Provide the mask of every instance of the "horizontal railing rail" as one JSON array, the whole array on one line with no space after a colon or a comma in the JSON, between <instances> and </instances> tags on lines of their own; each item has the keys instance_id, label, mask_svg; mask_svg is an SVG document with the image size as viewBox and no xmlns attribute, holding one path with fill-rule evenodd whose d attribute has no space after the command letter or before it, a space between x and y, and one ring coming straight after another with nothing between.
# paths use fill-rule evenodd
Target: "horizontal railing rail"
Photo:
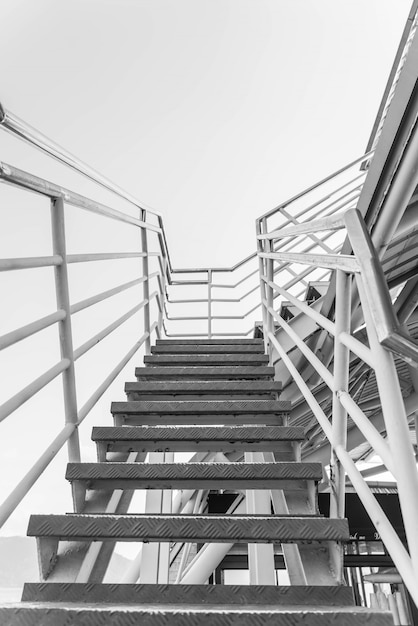
<instances>
[{"instance_id":1,"label":"horizontal railing rail","mask_svg":"<svg viewBox=\"0 0 418 626\"><path fill-rule=\"evenodd\" d=\"M273 365L286 369L319 425L312 438L323 432L331 445L331 514L340 518L344 513L345 472L350 477L408 587L418 588L415 573L418 569L418 538L409 538L418 513L418 503L409 503L417 488L415 459L409 437L408 422L411 410L418 410L411 398L408 416L399 389L391 396L384 390L388 380L397 380L393 352L409 363L417 362L417 347L397 321L380 261L360 216L355 211L368 170L359 171L359 165L370 164L373 152L367 153L257 219L257 251L229 267L172 268L162 215L153 211L0 106L0 126L107 190L136 209L136 217L109 203L100 202L8 164L0 162L0 180L18 190L33 192L51 202L51 254L1 259L0 269L2 273L50 268L55 278L56 308L0 336L0 350L7 349L55 325L59 330L60 359L4 402L0 409L0 420L4 420L60 376L63 381L65 421L62 428L0 507L0 525L5 522L67 442L70 462L80 460L78 428L139 349L149 352L152 337L245 337L256 331L263 337ZM399 494L409 545L408 555L348 453L346 443L349 418L358 428L400 484ZM140 245L116 251L67 252L66 221L69 206L91 213L95 219L113 220L140 233ZM87 399L79 407L76 363L135 316L140 314L139 336L95 389L89 391ZM107 287L102 286L71 301L68 271L84 263L119 263L137 259L141 262L141 273ZM372 424L349 383L353 360L375 370L383 407L385 433ZM101 325L74 347L73 323L81 312L130 294L140 285L141 295ZM290 319L301 314L312 321L311 337L318 329L334 344L333 369L317 355L313 341L306 342ZM294 355L298 350L332 398L332 419L316 396L314 387L304 379ZM370 344L363 344L351 327L352 284L356 283ZM341 254L346 236L351 242L353 254ZM317 289L313 304L305 300L310 289ZM394 462L394 449L402 452L402 463ZM290 349L278 338L286 335ZM408 471L415 475L406 486ZM335 295L326 287L335 284ZM370 299L377 292L377 301Z\"/></svg>"},{"instance_id":2,"label":"horizontal railing rail","mask_svg":"<svg viewBox=\"0 0 418 626\"><path fill-rule=\"evenodd\" d=\"M57 310L26 323L0 336L0 350L6 350L54 326L58 327L61 359L4 401L0 408L0 422L9 418L58 378L62 378L65 422L63 428L53 439L0 506L0 527L9 518L65 444L68 445L69 461L80 460L80 449L78 429L109 387L141 347L149 353L152 336L160 337L163 330L163 314L165 299L165 273L169 264L163 238L163 224L158 213L144 209L134 198L12 115L0 109L0 126L82 174L136 207L138 217L83 195L5 163L0 163L0 181L14 187L18 191L30 191L50 201L51 218L52 254L0 259L0 271L4 273L32 271L30 281L36 280L36 271L42 268L53 268ZM68 207L75 207L93 214L96 220L109 219L114 220L141 233L138 250L127 249L116 252L67 253L66 220L72 220ZM142 313L142 333L113 368L89 395L82 406L78 405L78 380L75 363L124 325ZM68 267L89 263L122 262L136 259L142 263L142 271L133 279L120 283L71 303ZM73 317L87 310L100 306L128 292L132 292L141 286L142 295L133 306L117 305L118 314L109 322L75 347L72 326ZM148 220L148 213L158 217L158 226ZM153 250L148 250L148 238L155 237ZM109 361L115 357L109 353Z\"/></svg>"}]
</instances>

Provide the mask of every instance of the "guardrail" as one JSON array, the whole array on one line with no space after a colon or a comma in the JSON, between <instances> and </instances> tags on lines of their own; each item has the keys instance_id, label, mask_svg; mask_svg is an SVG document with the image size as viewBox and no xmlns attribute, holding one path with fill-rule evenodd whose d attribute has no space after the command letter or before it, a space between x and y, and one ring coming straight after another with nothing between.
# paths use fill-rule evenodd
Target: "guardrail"
<instances>
[{"instance_id":1,"label":"guardrail","mask_svg":"<svg viewBox=\"0 0 418 626\"><path fill-rule=\"evenodd\" d=\"M60 375L63 383L65 421L62 429L0 507L0 525L5 522L67 441L70 461L80 460L78 428L117 376L140 348L149 351L152 336L187 337L248 336L258 319L272 362L279 361L287 368L332 446L331 475L333 515L343 516L345 471L353 483L409 588L416 584L415 570L418 566L418 540L412 534L418 513L416 467L409 436L407 415L397 381L393 350L411 363L417 360L417 348L396 321L384 275L366 228L355 210L367 173L359 170L359 164L369 163L373 153L366 154L257 219L257 251L231 267L172 268L162 216L144 207L134 198L0 107L0 125L112 193L135 209L135 216L4 163L0 163L0 180L19 190L30 191L50 200L52 252L45 256L0 259L0 271L7 272L47 267L53 268L57 308L48 314L0 336L0 349L6 349L54 325L59 327L60 360L0 406L0 419L6 419ZM398 481L410 552L410 557L382 512L346 449L348 415L355 422ZM141 249L113 252L67 253L66 222L69 206L93 213L95 219L115 220L140 233ZM76 362L135 315L141 315L141 335L80 408L77 401ZM75 302L71 302L68 273L71 265L141 258L141 272L134 278ZM350 370L349 353L376 371L388 438L387 442L350 395L348 381ZM141 285L141 297L129 310L119 311L115 319L74 348L72 321L78 313ZM275 309L277 303L290 302L334 340L334 369L332 373ZM333 394L331 423L295 364L276 337L278 329L286 333ZM303 299L311 281L335 281L337 294L328 305L328 311L335 305L335 318L310 306ZM365 346L350 332L352 275L356 280L369 337L369 346ZM341 254L346 230L355 255ZM393 449L401 450L401 463L393 457ZM239 307L239 312L224 314L234 304ZM409 409L418 410L418 403L411 398ZM203 293L190 294L189 289L202 289ZM202 308L196 315L192 309L196 306ZM229 297L222 297L226 288Z\"/></svg>"},{"instance_id":2,"label":"guardrail","mask_svg":"<svg viewBox=\"0 0 418 626\"><path fill-rule=\"evenodd\" d=\"M152 335L160 336L162 331L166 280L169 263L161 216L140 206L137 201L10 113L0 107L0 125L9 131L110 191L137 209L137 217L77 193L5 163L0 163L0 181L12 185L15 189L30 191L50 201L52 254L45 256L0 259L0 272L13 272L39 268L53 268L57 308L48 314L4 334L0 338L0 351L9 348L56 324L59 330L60 360L6 400L0 407L0 421L5 420L58 377L62 377L64 426L13 490L0 507L0 525L3 525L63 446L67 442L69 461L80 461L80 449L78 428L121 371L141 347L149 353ZM70 219L69 209L74 207L90 212L98 222L103 219L116 221L140 232L141 249L112 252L67 254L66 217ZM142 317L142 334L82 405L78 406L78 384L75 363L129 320L138 315ZM123 259L141 259L142 266L136 278L119 284L76 302L71 302L69 284L69 267L74 264L96 263ZM72 326L76 314L142 285L142 295L131 309L119 311L117 318L75 348ZM151 234L155 248L151 252L148 247ZM151 222L150 215L157 219L157 225Z\"/></svg>"},{"instance_id":3,"label":"guardrail","mask_svg":"<svg viewBox=\"0 0 418 626\"><path fill-rule=\"evenodd\" d=\"M395 354L410 363L418 365L418 346L400 327L393 312L391 297L380 261L362 217L356 209L349 209L337 215L282 229L265 230L258 235L264 328L264 333L272 363L286 368L331 446L330 471L331 501L331 516L344 517L345 478L347 474L384 543L414 600L418 603L418 537L416 531L416 522L418 514L418 473L409 430L410 417L418 408L418 394L412 394L404 403L395 363ZM399 497L408 545L408 551L402 543L347 450L348 417L354 423L397 481ZM274 280L275 264L289 260L302 266L330 269L335 277L335 297L332 315L325 315L301 301ZM334 340L332 362L324 364L316 352L274 308L275 296L283 297ZM378 429L355 400L356 387L350 392L350 373L358 371L359 363L363 363L374 371L384 424ZM310 255L302 251L289 253L277 249L276 242L285 242L303 236L339 232L345 231L354 254L323 254L318 248ZM285 348L283 338L279 341L276 326L300 352L316 373L321 384L327 387L332 398L332 405L328 414L301 372L295 357ZM352 329L352 291L355 285L359 294L362 316L356 327ZM367 346L356 337L356 329L365 323L368 341Z\"/></svg>"},{"instance_id":4,"label":"guardrail","mask_svg":"<svg viewBox=\"0 0 418 626\"><path fill-rule=\"evenodd\" d=\"M0 507L0 526L5 522L67 441L70 461L77 461L80 457L78 428L124 367L142 346L149 353L152 333L159 337L163 333L168 337L193 336L197 337L248 336L261 316L261 303L259 297L258 258L255 252L231 267L187 268L172 268L162 216L153 210L143 207L139 201L8 111L0 106L0 127L111 193L115 199L134 210L134 215L114 207L112 202L105 204L5 163L0 164L0 181L20 190L29 191L49 200L51 207L52 254L45 256L0 259L0 271L8 272L50 267L54 270L57 310L0 336L0 350L7 349L54 325L58 326L61 358L58 362L0 405L0 420L5 420L58 377L62 377L64 401L64 426ZM288 226L317 217L327 216L356 203L365 177L365 172L352 174L352 169L366 158L362 157L290 201L297 210L288 212L288 201L260 219L264 226L271 215L280 215L281 226ZM116 252L67 253L65 219L71 206L94 215L97 220L114 220L140 232L141 250L124 250ZM140 314L142 318L142 334L81 407L77 406L78 386L75 363L134 316ZM141 258L141 271L137 277L74 303L70 299L68 272L71 265ZM128 310L119 311L116 319L74 348L72 322L78 313L112 298L142 284L142 299ZM272 277L279 273L281 286L301 297L310 279L323 280L330 274L310 269L300 272L289 257L274 270ZM298 250L308 253L318 245L326 252L338 252L342 241L330 245L330 234L320 237L308 234L298 241ZM315 192L316 187L321 192L311 205L298 208L297 200ZM189 293L184 297L184 288L203 288L205 294L196 296ZM203 307L198 315L193 312L194 306ZM239 311L231 314L230 307L239 306ZM283 246L279 243L273 250L279 251ZM155 249L149 250L150 237ZM222 296L226 288L229 297Z\"/></svg>"}]
</instances>

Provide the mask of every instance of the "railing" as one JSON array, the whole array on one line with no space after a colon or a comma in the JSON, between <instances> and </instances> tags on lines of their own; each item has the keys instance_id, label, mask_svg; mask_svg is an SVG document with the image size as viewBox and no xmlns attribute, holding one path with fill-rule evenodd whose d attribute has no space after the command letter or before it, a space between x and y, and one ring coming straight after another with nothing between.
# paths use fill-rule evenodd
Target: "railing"
<instances>
[{"instance_id":1,"label":"railing","mask_svg":"<svg viewBox=\"0 0 418 626\"><path fill-rule=\"evenodd\" d=\"M197 336L204 337L249 336L257 323L261 326L261 306L259 298L259 271L257 254L253 253L231 267L220 267L171 269L167 303L172 306L166 312L165 332L168 337ZM329 217L340 211L356 205L367 173L358 171L358 166L370 158L373 152L362 156L259 218L258 223L263 229L270 219L274 218L276 226L281 228L310 221L315 218ZM289 253L288 257L274 270L275 274L281 274L281 284L284 289L291 289L298 297L306 291L310 280L325 281L330 273L309 268L301 273L292 261L291 251L296 250L308 253L318 246L325 252L339 252L342 240L331 233L321 237L308 234L294 245L294 241L276 245L277 250L286 249ZM184 288L194 289L185 297L181 295ZM233 306L238 307L238 312L230 314ZM195 315L190 309L200 307ZM196 297L195 293L199 288L202 292ZM231 297L224 297L225 289ZM306 196L311 200L306 207ZM173 331L173 321L176 325Z\"/></svg>"},{"instance_id":2,"label":"railing","mask_svg":"<svg viewBox=\"0 0 418 626\"><path fill-rule=\"evenodd\" d=\"M49 276L46 282L55 282L56 309L41 317L19 326L0 337L0 350L6 350L37 335L54 326L58 327L59 360L3 402L0 407L0 420L16 419L14 414L26 403L39 394L58 377L62 377L64 425L0 506L0 525L3 525L61 449L67 442L69 461L80 461L79 427L115 379L142 346L149 353L152 336L161 336L162 329L166 279L169 263L161 216L141 207L137 201L10 113L0 107L0 123L7 130L113 193L117 200L123 200L134 211L120 210L77 193L5 163L0 163L0 180L22 193L22 204L29 198L23 193L29 191L50 202L50 228L52 247L51 254L28 257L5 258L0 261L0 271L4 273L33 271L26 281L36 280L36 271L42 268L53 268L54 277ZM128 349L94 391L90 390L82 406L79 405L80 385L84 387L82 375L77 376L77 362L130 320L137 323L137 337ZM67 252L68 242L67 230L76 208L94 215L94 227L99 232L103 221L110 220L121 225L135 235L123 237L128 243L122 251L93 252L72 254ZM96 267L104 262L120 262L141 261L141 268L130 266L129 270L135 277L75 302L70 299L71 268L91 264ZM75 346L73 326L81 312L94 310L94 329L102 316L101 304L116 299L118 304L112 306L112 313L116 312L116 318ZM123 309L121 297L134 292L132 307ZM110 364L116 357L116 351L113 347L107 354L106 361ZM91 232L89 240L95 250L100 237ZM135 293L139 285L143 291L140 298ZM105 265L98 278L108 271L109 265ZM41 353L39 353L32 356L34 366ZM129 248L129 238L137 243ZM44 287L42 281L39 288L41 294Z\"/></svg>"},{"instance_id":3,"label":"railing","mask_svg":"<svg viewBox=\"0 0 418 626\"><path fill-rule=\"evenodd\" d=\"M330 470L331 516L344 517L345 486L346 474L354 487L383 541L414 600L418 603L418 536L415 529L418 512L418 473L408 425L418 407L418 394L412 394L404 403L395 363L395 354L410 363L418 364L417 345L400 327L394 314L391 298L381 264L361 215L356 209L349 209L330 217L287 228L267 230L266 224L259 220L259 250L264 332L271 360L279 368L287 370L331 447ZM408 550L402 543L350 455L347 446L347 434L349 417L397 481L399 497L408 545ZM333 310L329 315L312 308L285 289L274 279L275 265L290 261L311 268L327 268L333 272L335 284L335 298L326 311ZM278 313L274 306L275 296L287 299L306 318L333 340L333 356L329 365L320 359L314 346ZM347 234L353 254L324 254L318 247L310 254L299 252L290 254L278 249L284 242L307 235L328 234L343 231ZM374 371L383 420L378 428L375 414L373 422L356 401L356 378L361 363ZM313 384L309 383L293 350L286 349L286 336L318 376L319 385L325 386L332 399L329 411L325 411ZM358 339L358 329L366 325L368 346ZM357 300L351 293L358 289L361 316L354 310ZM354 326L352 313L356 313L357 322Z\"/></svg>"},{"instance_id":4,"label":"railing","mask_svg":"<svg viewBox=\"0 0 418 626\"><path fill-rule=\"evenodd\" d=\"M172 269L162 217L152 210L143 208L140 202L0 106L0 126L17 137L109 192L114 201L103 203L5 163L0 164L0 180L22 193L31 192L50 202L52 245L51 254L28 257L7 258L0 260L0 269L3 273L31 271L53 267L57 308L0 336L0 350L8 349L54 326L59 330L60 359L3 402L0 408L0 421L12 416L59 377L63 379L64 426L15 487L0 508L0 526L6 521L67 441L69 458L74 461L80 458L79 427L129 361L142 347L149 352L152 335L173 337L192 336L198 337L247 336L254 331L255 324L261 326L261 305L259 297L258 258L255 252L232 267L193 268ZM307 207L298 203L306 194L293 198L290 213L287 202L260 219L264 225L272 214L282 227L324 216L356 204L366 173L352 170L366 158L362 157L308 190L314 201ZM75 208L94 216L94 225L109 220L140 234L141 247L125 245L122 251L70 253L66 233ZM80 360L95 347L141 314L141 335L94 390L89 389L86 400L79 407L79 400L85 387L83 374L77 375ZM74 302L69 298L75 284L70 287L72 267L120 261L141 259L141 272L133 278ZM74 326L80 313L128 293L134 293L135 288L142 285L142 297L138 300L136 296L127 310L114 305L115 317L100 330L83 339L74 347ZM312 269L300 272L289 257L275 269L271 278L279 273L281 286L298 297L304 293L310 280L325 280L330 272ZM342 240L334 241L327 233L322 239L310 234L297 240L297 249L309 254L317 245L325 252L338 252ZM184 289L204 289L202 294L184 296ZM294 248L292 244L283 247L280 243L274 250L286 249L288 256ZM101 360L116 359L112 349ZM91 235L86 239L97 248L96 238ZM202 307L196 315L192 307ZM123 210L114 206L122 201ZM230 311L235 305L239 311Z\"/></svg>"},{"instance_id":5,"label":"railing","mask_svg":"<svg viewBox=\"0 0 418 626\"><path fill-rule=\"evenodd\" d=\"M355 211L368 171L359 171L359 165L370 162L370 152L257 219L257 251L232 267L172 268L161 215L142 207L141 203L1 108L0 123L8 130L83 175L124 203L124 210L83 195L4 163L0 164L0 180L23 194L29 191L50 202L52 247L50 254L2 259L0 269L4 273L53 268L57 308L0 336L0 349L8 349L56 325L59 330L60 359L4 402L0 409L0 419L6 420L60 376L63 384L64 426L0 507L0 524L9 517L67 441L70 461L80 459L78 428L138 349L149 351L152 336L193 337L249 336L258 322L275 368L289 373L319 425L313 434L324 433L331 445L332 515L343 516L345 477L347 473L390 552L399 571L417 602L418 538L413 535L418 512L418 481L407 421L418 408L418 394L409 396L406 409L399 387L393 352L413 364L417 359L417 347L396 321L386 281L372 242L359 214ZM357 426L397 480L409 547L408 555L346 449L348 420ZM80 388L84 378L77 375L78 360L131 320L136 320L138 337L115 366L79 407ZM68 252L68 228L74 208L93 215L95 222L110 221L140 235L133 246L117 251ZM129 280L72 301L71 268L104 262L141 259L141 271ZM131 293L141 285L141 293L126 310L117 305L115 319L75 345L74 327L78 314L122 294ZM356 402L350 386L350 375L360 361L375 372L385 426L379 430ZM334 343L332 361L322 362L312 341L307 341L278 313L276 303L295 307ZM332 421L318 399L311 382L307 382L294 355L295 346L332 397ZM319 307L310 305L303 300L311 282L331 284ZM366 324L369 346L359 340L357 329ZM347 235L354 254L341 254ZM282 336L287 335L294 351L288 350ZM357 290L361 305L359 317L357 306ZM105 360L115 359L112 350ZM401 457L395 460L394 449Z\"/></svg>"}]
</instances>

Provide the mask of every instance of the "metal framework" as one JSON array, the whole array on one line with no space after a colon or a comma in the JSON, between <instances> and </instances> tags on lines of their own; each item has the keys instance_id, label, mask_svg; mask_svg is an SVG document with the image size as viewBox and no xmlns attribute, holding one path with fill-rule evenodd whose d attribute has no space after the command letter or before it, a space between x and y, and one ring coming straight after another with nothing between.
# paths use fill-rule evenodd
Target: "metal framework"
<instances>
[{"instance_id":1,"label":"metal framework","mask_svg":"<svg viewBox=\"0 0 418 626\"><path fill-rule=\"evenodd\" d=\"M18 189L37 193L50 200L52 250L49 256L0 259L0 272L53 267L57 309L0 337L2 351L52 326L58 325L60 360L0 406L0 420L4 420L60 376L64 391L63 427L0 507L0 525L4 524L66 442L69 462L80 462L79 426L132 357L142 348L148 355L153 337L181 338L246 337L255 330L261 333L278 380L284 380L284 398L294 401L289 426L308 426L308 444L302 452L307 459L322 454L330 466L331 516L344 518L344 496L347 477L354 486L414 600L418 604L418 538L415 525L418 518L418 473L410 434L418 404L418 380L414 370L418 363L418 346L407 323L413 320L417 303L416 202L418 148L416 78L416 65L413 81L410 72L396 74L396 84L375 149L256 219L257 251L230 267L172 268L162 216L154 212L0 106L0 126L113 194L130 208L125 211L97 201L5 163L0 163L0 180ZM140 563L147 562L147 582L168 583L170 564L178 557L177 583L204 582L232 546L225 544L206 545L194 559L188 544L179 540L169 553L169 544L145 544L123 582L137 582ZM91 212L97 221L109 219L121 222L140 233L141 249L115 252L68 254L65 225L69 206ZM77 404L78 384L75 362L135 315L140 317L141 335L81 407ZM356 465L353 449L358 441L366 441L396 479L408 543L408 549L400 541ZM142 267L136 278L76 302L70 301L68 265L139 258ZM79 346L74 346L72 320L79 312L142 284L141 300ZM206 490L185 489L174 498L169 491L150 491L146 503L146 513L180 513L194 515L205 510ZM276 511L287 512L279 494L243 490L228 512L269 513L272 499ZM250 555L251 581L255 584L272 583L269 568L264 572L259 559L274 561L273 549L255 548ZM101 551L100 541L90 547L76 581L88 581ZM375 397L366 404L358 399L361 376L373 372ZM408 51L402 58L402 68L412 67L418 56L418 44L410 36L407 41ZM400 363L406 364L414 385L413 393L405 395L399 373ZM197 453L191 461L232 461L217 452ZM106 506L107 515L118 511L124 496L116 490ZM152 453L150 463L173 462L173 453ZM296 573L299 554L288 545L284 556L294 561ZM268 456L249 451L246 461L268 461ZM294 576L298 584L305 583L302 570ZM131 453L130 462L146 457ZM405 137L399 146L395 135Z\"/></svg>"}]
</instances>

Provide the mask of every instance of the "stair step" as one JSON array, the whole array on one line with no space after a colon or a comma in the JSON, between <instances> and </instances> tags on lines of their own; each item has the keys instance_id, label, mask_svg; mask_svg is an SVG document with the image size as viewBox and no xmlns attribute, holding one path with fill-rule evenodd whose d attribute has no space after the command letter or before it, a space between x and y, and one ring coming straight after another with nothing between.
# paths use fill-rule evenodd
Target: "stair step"
<instances>
[{"instance_id":1,"label":"stair step","mask_svg":"<svg viewBox=\"0 0 418 626\"><path fill-rule=\"evenodd\" d=\"M195 382L166 380L164 381L130 382L125 383L125 392L128 396L128 400L140 400L145 396L167 395L174 396L205 396L209 395L218 396L228 396L231 400L235 396L241 396L260 395L270 397L280 393L282 386L280 382L274 381L263 381L255 380L250 383L243 381L201 381Z\"/></svg>"},{"instance_id":2,"label":"stair step","mask_svg":"<svg viewBox=\"0 0 418 626\"><path fill-rule=\"evenodd\" d=\"M238 426L198 427L174 426L156 427L124 426L122 427L94 427L92 433L92 440L101 447L104 452L140 452L157 451L192 452L200 450L211 451L232 451L238 449L248 451L281 451L284 443L291 447L291 442L301 441L305 439L303 429L294 427L266 426Z\"/></svg>"},{"instance_id":3,"label":"stair step","mask_svg":"<svg viewBox=\"0 0 418 626\"><path fill-rule=\"evenodd\" d=\"M274 367L266 366L226 366L180 367L160 367L139 367L135 369L135 376L139 379L145 380L162 379L173 379L178 380L190 378L203 380L212 379L222 380L229 379L273 379L275 372Z\"/></svg>"},{"instance_id":4,"label":"stair step","mask_svg":"<svg viewBox=\"0 0 418 626\"><path fill-rule=\"evenodd\" d=\"M174 542L257 543L281 543L323 541L349 541L349 532L347 519L332 519L315 516L305 516L221 515L204 515L132 514L124 515L102 514L68 514L64 515L31 515L27 535L47 540L47 549L50 549L50 539L69 541L105 541L109 540L126 541Z\"/></svg>"},{"instance_id":5,"label":"stair step","mask_svg":"<svg viewBox=\"0 0 418 626\"><path fill-rule=\"evenodd\" d=\"M168 626L203 626L236 626L264 626L268 625L293 626L305 625L314 626L385 626L394 625L391 613L359 607L308 608L288 607L273 609L212 608L212 609L190 606L179 608L171 608L123 606L64 606L57 604L25 604L13 604L0 608L0 621L3 626L136 626Z\"/></svg>"},{"instance_id":6,"label":"stair step","mask_svg":"<svg viewBox=\"0 0 418 626\"><path fill-rule=\"evenodd\" d=\"M222 585L122 584L62 583L26 583L23 590L22 601L103 603L142 604L202 605L266 605L354 606L353 590L347 586L304 586Z\"/></svg>"},{"instance_id":7,"label":"stair step","mask_svg":"<svg viewBox=\"0 0 418 626\"><path fill-rule=\"evenodd\" d=\"M183 424L221 424L225 425L232 424L263 424L282 425L288 414L291 406L289 402L269 400L243 400L227 401L223 400L205 401L185 401L145 401L113 402L110 407L115 420L115 425L135 425L154 424L158 425Z\"/></svg>"},{"instance_id":8,"label":"stair step","mask_svg":"<svg viewBox=\"0 0 418 626\"><path fill-rule=\"evenodd\" d=\"M233 365L266 365L269 360L269 356L262 353L258 354L237 354L221 353L219 354L165 354L149 355L144 357L144 363L149 366L180 365L218 365L222 366L230 364Z\"/></svg>"},{"instance_id":9,"label":"stair step","mask_svg":"<svg viewBox=\"0 0 418 626\"><path fill-rule=\"evenodd\" d=\"M258 354L256 355L264 354L264 344L230 345L228 346L216 344L215 345L196 343L197 344L175 345L159 344L151 348L151 353L154 354L227 354Z\"/></svg>"},{"instance_id":10,"label":"stair step","mask_svg":"<svg viewBox=\"0 0 418 626\"><path fill-rule=\"evenodd\" d=\"M88 489L244 489L282 489L286 487L290 489L306 488L306 481L322 481L322 467L320 463L279 462L275 463L243 463L237 462L215 463L141 463L106 462L104 463L67 463L66 479L72 482L84 483Z\"/></svg>"},{"instance_id":11,"label":"stair step","mask_svg":"<svg viewBox=\"0 0 418 626\"><path fill-rule=\"evenodd\" d=\"M205 339L198 338L194 339L156 339L156 345L194 345L198 344L203 345L253 345L264 346L264 342L263 339L237 339L233 338L217 339Z\"/></svg>"},{"instance_id":12,"label":"stair step","mask_svg":"<svg viewBox=\"0 0 418 626\"><path fill-rule=\"evenodd\" d=\"M257 415L271 413L283 416L289 413L291 406L290 401L262 400L223 400L157 401L147 400L149 401L119 401L111 403L111 411L113 415L117 414L132 415L154 414L163 415L220 415L231 414L235 415L248 414Z\"/></svg>"}]
</instances>

